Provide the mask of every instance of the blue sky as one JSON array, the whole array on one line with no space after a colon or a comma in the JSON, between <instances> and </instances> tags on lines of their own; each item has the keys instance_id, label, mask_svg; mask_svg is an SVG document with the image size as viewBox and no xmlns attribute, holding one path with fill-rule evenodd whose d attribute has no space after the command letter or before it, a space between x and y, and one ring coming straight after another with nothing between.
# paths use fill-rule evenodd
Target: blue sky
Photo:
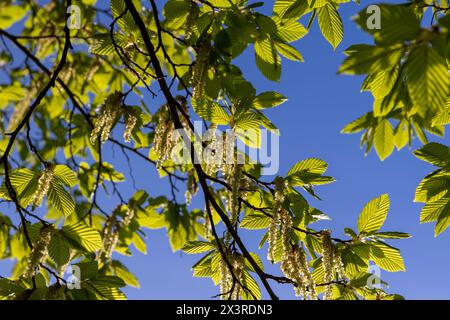
<instances>
[{"instance_id":1,"label":"blue sky","mask_svg":"<svg viewBox=\"0 0 450 320\"><path fill-rule=\"evenodd\" d=\"M382 163L372 150L367 157L359 147L359 135L344 135L339 133L344 125L371 109L372 99L369 93L360 93L362 78L337 75L337 70L344 57L342 51L352 44L372 41L349 18L363 8L355 4L346 4L341 6L340 12L343 19L345 34L342 44L334 51L322 36L315 22L310 34L295 44L305 59L305 63L294 63L284 59L281 83L273 83L264 79L255 66L252 50L245 52L236 62L242 68L247 79L253 82L258 91L276 90L288 97L289 101L281 106L269 111L268 115L281 131L280 146L280 175L285 174L292 165L305 158L318 157L329 163L328 174L337 179L335 183L317 188L317 192L323 201L308 198L313 205L328 214L333 219L315 227L332 228L334 235L343 237L344 227L355 227L360 210L366 202L384 193L388 193L391 200L391 208L383 230L409 232L413 238L389 242L400 249L405 260L406 272L392 273L382 271L381 277L391 285L389 291L401 294L410 299L449 299L450 275L447 271L450 264L450 255L447 250L450 232L445 232L435 239L433 233L433 224L419 225L420 204L413 203L415 188L423 177L432 170L431 166L415 158L407 148L399 152L395 152ZM129 299L206 299L216 294L218 290L209 279L192 278L191 266L202 256L198 255L190 256L178 252L172 253L165 230L147 230L148 255L136 252L134 256L121 258L138 277L141 283L141 289L125 288ZM136 162L135 169L138 187L146 189L152 196L168 190L166 182L161 182L147 165L133 158ZM262 232L243 232L243 239L252 250L256 250ZM291 286L273 284L280 298L289 299L294 297ZM117 148L114 162L124 173L129 172ZM0 262L0 274L5 275L10 267L10 262ZM267 266L270 272L279 272L278 266ZM272 9L272 1L267 1L264 11ZM412 150L420 147L420 142L414 141ZM266 257L266 247L257 252ZM445 143L445 139L433 139Z\"/></svg>"}]
</instances>

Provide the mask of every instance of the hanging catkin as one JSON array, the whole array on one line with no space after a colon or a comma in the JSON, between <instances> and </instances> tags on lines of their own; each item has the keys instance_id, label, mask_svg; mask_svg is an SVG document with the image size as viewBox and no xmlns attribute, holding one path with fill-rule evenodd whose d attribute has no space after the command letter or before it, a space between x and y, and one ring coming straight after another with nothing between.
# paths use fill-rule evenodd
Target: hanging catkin
<instances>
[{"instance_id":1,"label":"hanging catkin","mask_svg":"<svg viewBox=\"0 0 450 320\"><path fill-rule=\"evenodd\" d=\"M50 243L54 229L53 225L45 225L40 229L39 233L39 237L35 243L33 244L33 248L29 257L27 266L23 274L23 278L28 278L32 277L35 273L37 268L40 264L44 262L48 255L48 247Z\"/></svg>"},{"instance_id":2,"label":"hanging catkin","mask_svg":"<svg viewBox=\"0 0 450 320\"><path fill-rule=\"evenodd\" d=\"M324 300L330 300L332 297L332 287L331 282L333 281L334 277L333 251L333 245L331 239L331 232L328 230L322 230L321 233L322 255L322 263L324 271L324 283L326 283L324 295Z\"/></svg>"},{"instance_id":3,"label":"hanging catkin","mask_svg":"<svg viewBox=\"0 0 450 320\"><path fill-rule=\"evenodd\" d=\"M275 180L275 190L273 206L272 217L270 224L268 228L268 242L269 246L268 253L268 260L273 263L275 260L275 248L277 240L278 233L279 213L282 204L284 200L284 182L282 178L278 177Z\"/></svg>"},{"instance_id":4,"label":"hanging catkin","mask_svg":"<svg viewBox=\"0 0 450 320\"><path fill-rule=\"evenodd\" d=\"M191 84L193 88L193 92L192 96L194 100L200 99L203 95L205 82L207 74L208 68L208 62L211 49L211 45L209 37L207 35L200 43L197 49L197 58L193 67L192 72L191 80Z\"/></svg>"},{"instance_id":5,"label":"hanging catkin","mask_svg":"<svg viewBox=\"0 0 450 320\"><path fill-rule=\"evenodd\" d=\"M120 91L116 91L107 97L103 106L102 107L101 112L95 124L90 136L90 141L94 144L100 134L101 143L105 143L108 139L113 126L116 120L121 113L122 106L121 101L123 95Z\"/></svg>"},{"instance_id":6,"label":"hanging catkin","mask_svg":"<svg viewBox=\"0 0 450 320\"><path fill-rule=\"evenodd\" d=\"M51 163L46 163L44 171L41 174L38 181L38 186L33 196L32 201L33 206L37 206L36 207L41 205L44 198L47 194L49 190L54 177L54 169L55 165Z\"/></svg>"}]
</instances>

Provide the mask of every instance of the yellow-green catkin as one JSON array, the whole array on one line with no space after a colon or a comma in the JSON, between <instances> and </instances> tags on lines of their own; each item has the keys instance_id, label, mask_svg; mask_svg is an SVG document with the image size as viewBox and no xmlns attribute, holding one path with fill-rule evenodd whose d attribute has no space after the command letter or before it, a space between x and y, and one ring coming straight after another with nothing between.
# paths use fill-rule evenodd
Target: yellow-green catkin
<instances>
[{"instance_id":1,"label":"yellow-green catkin","mask_svg":"<svg viewBox=\"0 0 450 320\"><path fill-rule=\"evenodd\" d=\"M293 281L295 285L294 289L297 296L305 295L305 284L301 275L300 266L298 263L297 255L295 246L291 246L285 250L284 250L282 255L281 260L280 268L283 274L289 279Z\"/></svg>"},{"instance_id":2,"label":"yellow-green catkin","mask_svg":"<svg viewBox=\"0 0 450 320\"><path fill-rule=\"evenodd\" d=\"M49 190L54 177L54 169L55 165L51 163L47 163L44 170L41 174L38 181L38 186L33 196L32 201L33 206L37 207L41 205L44 198L47 194Z\"/></svg>"},{"instance_id":3,"label":"yellow-green catkin","mask_svg":"<svg viewBox=\"0 0 450 320\"><path fill-rule=\"evenodd\" d=\"M333 263L334 269L336 272L336 273L340 279L345 280L347 279L343 262L342 261L341 256L336 246L337 245L333 245Z\"/></svg>"},{"instance_id":4,"label":"yellow-green catkin","mask_svg":"<svg viewBox=\"0 0 450 320\"><path fill-rule=\"evenodd\" d=\"M231 221L233 225L237 222L239 215L239 201L240 193L241 169L241 165L234 163L233 166L234 172L233 170L233 175L229 177L229 183L231 183L232 190L231 191L229 199L230 207Z\"/></svg>"},{"instance_id":5,"label":"yellow-green catkin","mask_svg":"<svg viewBox=\"0 0 450 320\"><path fill-rule=\"evenodd\" d=\"M95 123L94 128L91 133L90 139L93 144L97 141L98 136L100 135L100 139L102 143L105 143L109 138L110 133L114 125L116 120L122 111L122 102L121 102L123 95L120 91L116 91L107 97L103 106L102 107L101 112L98 118Z\"/></svg>"},{"instance_id":6,"label":"yellow-green catkin","mask_svg":"<svg viewBox=\"0 0 450 320\"><path fill-rule=\"evenodd\" d=\"M324 300L330 300L332 297L332 286L331 282L332 282L334 278L334 274L333 251L334 251L332 242L331 237L331 232L328 230L322 230L321 233L322 255L322 263L324 271L324 283L326 283L324 295Z\"/></svg>"},{"instance_id":7,"label":"yellow-green catkin","mask_svg":"<svg viewBox=\"0 0 450 320\"><path fill-rule=\"evenodd\" d=\"M222 299L226 299L226 295L230 292L232 284L232 276L228 266L225 260L221 259L219 263L220 280L219 283L220 288L220 292Z\"/></svg>"},{"instance_id":8,"label":"yellow-green catkin","mask_svg":"<svg viewBox=\"0 0 450 320\"><path fill-rule=\"evenodd\" d=\"M35 243L33 244L33 248L29 257L27 266L23 274L23 278L29 278L35 275L36 270L40 264L44 262L48 255L48 247L50 243L54 229L53 225L46 225L41 228L39 233L39 237Z\"/></svg>"},{"instance_id":9,"label":"yellow-green catkin","mask_svg":"<svg viewBox=\"0 0 450 320\"><path fill-rule=\"evenodd\" d=\"M290 233L293 221L289 213L286 209L281 209L279 213L279 221L281 225L281 229L280 234L282 247L281 264L280 266L283 273L286 277L290 279L296 284L295 289L296 295L304 295L304 291L305 285L301 275L300 266L297 255L298 253L295 246L291 245L291 240Z\"/></svg>"},{"instance_id":10,"label":"yellow-green catkin","mask_svg":"<svg viewBox=\"0 0 450 320\"><path fill-rule=\"evenodd\" d=\"M132 134L133 131L136 126L138 118L137 117L133 111L127 111L125 118L125 130L123 134L124 141L128 143L131 142L131 138Z\"/></svg>"},{"instance_id":11,"label":"yellow-green catkin","mask_svg":"<svg viewBox=\"0 0 450 320\"><path fill-rule=\"evenodd\" d=\"M303 285L305 286L304 290L304 299L316 300L317 298L316 290L316 286L309 267L306 254L303 249L299 248L296 252L296 263L299 267Z\"/></svg>"},{"instance_id":12,"label":"yellow-green catkin","mask_svg":"<svg viewBox=\"0 0 450 320\"><path fill-rule=\"evenodd\" d=\"M110 217L107 218L103 231L103 250L100 257L104 260L110 259L115 248L119 240L119 231L118 233L119 223L117 219L118 208L113 211Z\"/></svg>"},{"instance_id":13,"label":"yellow-green catkin","mask_svg":"<svg viewBox=\"0 0 450 320\"><path fill-rule=\"evenodd\" d=\"M220 286L221 299L239 300L242 294L243 289L240 284L243 280L243 274L245 265L244 261L244 257L239 253L235 253L230 256L227 256L228 261L231 266L232 272L224 259L221 260L219 264L220 280L219 282Z\"/></svg>"},{"instance_id":14,"label":"yellow-green catkin","mask_svg":"<svg viewBox=\"0 0 450 320\"><path fill-rule=\"evenodd\" d=\"M192 72L191 80L191 84L193 88L193 92L192 96L194 100L200 99L203 95L205 82L208 70L208 62L211 49L211 45L209 37L205 37L201 42L197 49L197 58L193 67Z\"/></svg>"},{"instance_id":15,"label":"yellow-green catkin","mask_svg":"<svg viewBox=\"0 0 450 320\"><path fill-rule=\"evenodd\" d=\"M163 162L169 158L172 151L175 145L174 138L173 140L174 132L174 126L172 121L168 110L166 106L162 106L158 114L158 124L155 130L155 134L153 144L153 151L157 154L158 158L157 163L157 167L161 168Z\"/></svg>"},{"instance_id":16,"label":"yellow-green catkin","mask_svg":"<svg viewBox=\"0 0 450 320\"><path fill-rule=\"evenodd\" d=\"M273 263L275 260L275 248L277 240L278 232L279 214L282 204L284 200L284 180L280 177L275 178L275 188L273 205L272 218L269 225L268 230L268 242L269 246L268 253L268 260Z\"/></svg>"},{"instance_id":17,"label":"yellow-green catkin","mask_svg":"<svg viewBox=\"0 0 450 320\"><path fill-rule=\"evenodd\" d=\"M129 203L123 219L122 221L122 225L123 227L127 227L131 222L134 217L135 217L136 213L136 209L133 203Z\"/></svg>"},{"instance_id":18,"label":"yellow-green catkin","mask_svg":"<svg viewBox=\"0 0 450 320\"><path fill-rule=\"evenodd\" d=\"M209 128L209 130L205 133L203 137L203 141L206 141L207 146L203 154L203 164L205 173L211 176L215 176L218 172L221 167L222 163L223 150L222 141L221 139L218 139L217 132L217 124L212 124Z\"/></svg>"},{"instance_id":19,"label":"yellow-green catkin","mask_svg":"<svg viewBox=\"0 0 450 320\"><path fill-rule=\"evenodd\" d=\"M233 257L232 261L233 271L237 281L235 281L232 292L231 293L231 300L239 300L241 296L242 290L241 284L243 280L243 273L245 265L244 264L244 259L242 255L238 254L234 254Z\"/></svg>"}]
</instances>

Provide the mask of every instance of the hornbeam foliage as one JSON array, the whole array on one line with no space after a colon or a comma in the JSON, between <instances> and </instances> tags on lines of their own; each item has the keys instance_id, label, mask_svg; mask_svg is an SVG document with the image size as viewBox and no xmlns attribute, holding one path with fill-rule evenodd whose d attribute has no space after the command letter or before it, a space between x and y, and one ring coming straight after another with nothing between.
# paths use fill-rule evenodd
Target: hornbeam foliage
<instances>
[{"instance_id":1,"label":"hornbeam foliage","mask_svg":"<svg viewBox=\"0 0 450 320\"><path fill-rule=\"evenodd\" d=\"M406 3L393 5L387 4L380 4L381 29L369 29L367 22L369 11L364 8L355 18L356 23L373 37L374 41L372 45L365 44L353 45L346 50L347 57L338 71L345 74L366 74L361 90L370 91L374 98L372 110L349 124L343 129L343 133L353 133L363 131L361 146L366 145L366 154L373 146L382 161L389 156L395 148L399 150L407 145L411 146L412 141L415 137L425 146L414 152L415 156L439 168L425 177L417 188L414 201L425 203L420 216L420 223L436 222L435 237L446 230L450 224L450 206L449 202L450 188L448 181L449 147L436 143L428 143L427 133L444 137L445 126L450 123L450 92L449 53L450 29L449 2L445 1L414 0Z\"/></svg>"},{"instance_id":2,"label":"hornbeam foliage","mask_svg":"<svg viewBox=\"0 0 450 320\"><path fill-rule=\"evenodd\" d=\"M13 271L0 277L0 299L125 299L121 287L140 286L131 266L122 264L121 255L131 256L133 247L143 254L147 253L147 236L154 229L165 229L173 251L202 255L192 268L194 277L210 277L221 299L276 299L279 286L292 286L292 293L303 299L399 299L398 295L385 291L382 281L368 271L372 264L390 272L405 271L402 257L390 240L410 237L402 232L381 231L391 205L387 194L373 199L362 208L355 230L346 227L344 240L336 236L337 231L313 229L316 221L329 220L327 215L309 204L308 199L318 198L317 187L335 181L325 173L329 164L318 158L308 158L295 163L288 172L273 178L264 177L262 164L248 161L249 156L235 146L237 138L252 148L261 148L261 128L277 133L278 129L264 113L288 100L281 92L257 90L233 61L245 51L251 51L262 77L279 82L285 59L303 62L303 57L296 47L316 21L326 41L336 50L345 34L338 8L350 0L279 0L270 3L241 0L171 0L167 1L113 0L109 1L81 0L20 1L6 0L0 2L0 81L0 174L0 258L14 261ZM448 28L447 10L431 9L440 14L433 28L422 28L420 20L427 5L419 0L407 5L381 5L383 30L366 30L375 37L375 44L351 46L340 72L352 74L368 74L362 89L371 91L375 98L374 110L347 126L345 132L365 131L363 142L370 148L373 144L382 159L412 140L413 132L425 142L424 130L441 135L449 118L447 102L449 79L446 61ZM446 147L427 146L416 155L442 168L419 186L417 200L427 202L422 221L438 221L437 234L447 227L447 207L444 178L449 159ZM145 168L167 182L171 191L168 195L151 186L146 190L135 190L134 175ZM239 235L263 229L259 248L250 248ZM210 133L206 142L195 143L199 133L192 121L199 118ZM181 163L175 161L181 152L178 141L189 148L188 161ZM279 265L279 272L268 274L264 268L270 263ZM126 159L130 173L119 172ZM355 20L365 28L363 13ZM262 9L273 5L272 13ZM223 137L225 128L232 134ZM124 158L114 157L119 150ZM392 120L399 122L393 130Z\"/></svg>"}]
</instances>

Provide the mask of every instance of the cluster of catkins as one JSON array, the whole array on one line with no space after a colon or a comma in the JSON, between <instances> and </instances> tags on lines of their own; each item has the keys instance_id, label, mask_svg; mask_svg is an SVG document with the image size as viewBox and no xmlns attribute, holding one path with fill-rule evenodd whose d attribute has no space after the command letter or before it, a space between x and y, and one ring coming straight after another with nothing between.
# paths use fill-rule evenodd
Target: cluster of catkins
<instances>
[{"instance_id":1,"label":"cluster of catkins","mask_svg":"<svg viewBox=\"0 0 450 320\"><path fill-rule=\"evenodd\" d=\"M197 58L194 65L192 70L191 81L190 81L193 88L193 93L192 95L193 99L198 99L202 97L204 90L205 80L207 75L208 69L208 62L211 49L211 45L209 37L205 37L201 42L197 48Z\"/></svg>"},{"instance_id":2,"label":"cluster of catkins","mask_svg":"<svg viewBox=\"0 0 450 320\"><path fill-rule=\"evenodd\" d=\"M242 288L240 284L243 280L244 262L244 257L241 255L236 253L229 257L227 257L229 263L232 267L234 276L238 281L234 280L232 274L228 265L224 259L221 260L219 264L220 280L220 291L222 299L226 299L237 300L240 298Z\"/></svg>"},{"instance_id":3,"label":"cluster of catkins","mask_svg":"<svg viewBox=\"0 0 450 320\"><path fill-rule=\"evenodd\" d=\"M130 224L136 213L136 210L132 203L130 203L121 222L118 219L118 214L120 210L120 207L117 208L106 221L103 232L103 249L101 257L106 260L111 258L113 252L116 247L119 240L119 231L120 227L126 227Z\"/></svg>"},{"instance_id":4,"label":"cluster of catkins","mask_svg":"<svg viewBox=\"0 0 450 320\"><path fill-rule=\"evenodd\" d=\"M122 106L122 102L121 102L123 95L120 91L116 91L108 96L103 106L100 114L91 133L90 139L93 144L95 143L99 135L102 143L105 143L108 139L113 126L114 126L116 120L121 113Z\"/></svg>"},{"instance_id":5,"label":"cluster of catkins","mask_svg":"<svg viewBox=\"0 0 450 320\"><path fill-rule=\"evenodd\" d=\"M46 162L44 171L41 174L38 181L38 186L33 196L32 201L33 206L37 207L41 205L44 198L47 194L49 190L54 177L54 169L55 165L51 163L47 163Z\"/></svg>"},{"instance_id":6,"label":"cluster of catkins","mask_svg":"<svg viewBox=\"0 0 450 320\"><path fill-rule=\"evenodd\" d=\"M328 230L322 230L321 233L322 255L322 263L324 271L324 283L328 284L325 286L324 299L329 301L332 297L332 285L331 283L334 279L336 272L339 278L345 279L345 272L343 264L340 255L335 246L332 242L331 236L331 232Z\"/></svg>"},{"instance_id":7,"label":"cluster of catkins","mask_svg":"<svg viewBox=\"0 0 450 320\"><path fill-rule=\"evenodd\" d=\"M48 255L48 247L51 240L54 229L52 225L45 225L40 229L39 236L38 240L33 244L33 248L29 257L27 266L23 274L23 278L28 278L32 277L35 273L37 268L40 264L44 262Z\"/></svg>"},{"instance_id":8,"label":"cluster of catkins","mask_svg":"<svg viewBox=\"0 0 450 320\"><path fill-rule=\"evenodd\" d=\"M281 242L282 246L281 265L281 270L286 277L293 281L295 285L294 289L297 296L301 296L305 299L309 299L313 300L317 299L315 288L315 284L308 265L306 254L304 250L291 243L291 238L290 233L293 222L289 212L285 209L280 209L279 218L281 225Z\"/></svg>"},{"instance_id":9,"label":"cluster of catkins","mask_svg":"<svg viewBox=\"0 0 450 320\"><path fill-rule=\"evenodd\" d=\"M175 144L173 140L174 130L174 125L172 121L168 110L166 106L160 108L158 115L158 124L155 130L155 134L153 144L153 151L157 154L158 158L157 163L157 167L160 168L163 162L169 158L173 148L174 148Z\"/></svg>"},{"instance_id":10,"label":"cluster of catkins","mask_svg":"<svg viewBox=\"0 0 450 320\"><path fill-rule=\"evenodd\" d=\"M284 195L284 182L281 177L277 177L274 182L275 182L275 187L273 208L272 217L270 224L268 228L268 242L269 246L268 251L268 260L273 263L275 260L275 253L278 234L279 214L283 202L285 198Z\"/></svg>"}]
</instances>

